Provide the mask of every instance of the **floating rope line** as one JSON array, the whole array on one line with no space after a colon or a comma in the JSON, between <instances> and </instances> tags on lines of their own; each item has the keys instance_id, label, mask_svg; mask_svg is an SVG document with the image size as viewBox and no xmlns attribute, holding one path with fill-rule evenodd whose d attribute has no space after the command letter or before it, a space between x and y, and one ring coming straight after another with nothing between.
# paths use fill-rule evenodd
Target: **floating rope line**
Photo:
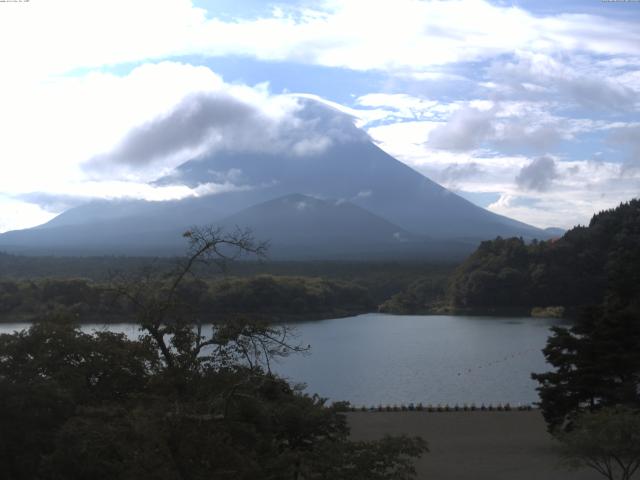
<instances>
[{"instance_id":1,"label":"floating rope line","mask_svg":"<svg viewBox=\"0 0 640 480\"><path fill-rule=\"evenodd\" d=\"M490 361L491 362L484 363L472 368L467 368L462 370L457 373L457 376L460 376L472 373L474 370L478 370L483 368L487 368L496 365L506 363L517 357L519 357L534 351L540 351L540 348L531 348L508 354L502 358Z\"/></svg>"}]
</instances>

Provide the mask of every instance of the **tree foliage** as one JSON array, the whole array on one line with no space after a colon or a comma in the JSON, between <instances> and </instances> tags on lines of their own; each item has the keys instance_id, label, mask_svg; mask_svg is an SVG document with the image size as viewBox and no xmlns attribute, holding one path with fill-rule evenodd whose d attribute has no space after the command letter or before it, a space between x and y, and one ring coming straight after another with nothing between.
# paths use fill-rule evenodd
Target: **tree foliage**
<instances>
[{"instance_id":1,"label":"tree foliage","mask_svg":"<svg viewBox=\"0 0 640 480\"><path fill-rule=\"evenodd\" d=\"M559 434L558 439L562 442L561 452L568 465L575 468L587 466L595 470L609 480L629 480L640 467L640 411L623 408L606 408L596 412L585 413L577 417L574 427L571 431Z\"/></svg>"},{"instance_id":2,"label":"tree foliage","mask_svg":"<svg viewBox=\"0 0 640 480\"><path fill-rule=\"evenodd\" d=\"M438 275L431 274L415 281L408 285L408 287L394 295L379 306L379 311L387 313L398 314L412 314L431 313L442 308L445 301L446 282L447 278L446 275Z\"/></svg>"},{"instance_id":3,"label":"tree foliage","mask_svg":"<svg viewBox=\"0 0 640 480\"><path fill-rule=\"evenodd\" d=\"M206 261L225 262L243 253L262 254L263 246L255 243L248 232L226 233L213 229L189 231L189 254L169 273L146 272L143 276L121 278L111 286L111 293L130 302L142 329L137 342L111 332L83 333L64 317L34 324L28 331L0 336L0 454L4 477L10 480L35 479L243 479L408 479L414 477L413 460L427 450L420 438L395 437L375 442L351 442L345 417L319 397L306 394L269 371L271 358L305 350L291 341L288 327L252 323L235 316L223 322L218 321L204 334L205 317L195 316L188 302L198 290L184 294L195 264Z\"/></svg>"},{"instance_id":4,"label":"tree foliage","mask_svg":"<svg viewBox=\"0 0 640 480\"><path fill-rule=\"evenodd\" d=\"M562 238L542 242L534 241L529 244L518 238L501 239L483 242L478 248L453 274L448 291L448 300L453 307L460 309L530 308L536 306L554 306L559 305L574 307L599 304L603 301L608 287L618 281L617 288L621 295L626 288L628 295L632 293L640 281L640 205L640 199L635 199L616 208L598 213L592 218L588 227L578 226L568 231Z\"/></svg>"},{"instance_id":5,"label":"tree foliage","mask_svg":"<svg viewBox=\"0 0 640 480\"><path fill-rule=\"evenodd\" d=\"M583 309L570 328L555 328L543 352L554 370L546 373L534 374L533 378L539 382L540 404L551 431L570 429L576 417L587 411L594 411L604 407L624 406L640 408L640 201L636 200L594 217L585 237L593 251L607 251L601 260L606 281L606 287L601 295L592 297L592 303L602 299L601 304Z\"/></svg>"},{"instance_id":6,"label":"tree foliage","mask_svg":"<svg viewBox=\"0 0 640 480\"><path fill-rule=\"evenodd\" d=\"M375 310L375 304L366 288L349 281L311 277L262 275L247 277L236 277L228 276L222 279L203 279L190 276L182 280L175 294L183 306L188 306L188 314L193 317L218 315L222 318L238 314L273 322L278 320L325 318L358 314ZM65 313L84 322L107 323L130 321L136 314L134 300L116 296L109 283L69 278L32 281L3 280L0 284L0 321L28 321L58 313ZM144 280L146 276L135 273L119 273L116 278L118 282L132 283ZM169 277L155 279L158 290L165 292L171 287ZM147 274L157 271L151 268Z\"/></svg>"},{"instance_id":7,"label":"tree foliage","mask_svg":"<svg viewBox=\"0 0 640 480\"><path fill-rule=\"evenodd\" d=\"M533 379L539 382L540 405L550 430L570 427L576 415L608 406L624 405L640 407L640 310L630 306L623 309L614 309L605 306L587 309L571 328L555 327L543 352L547 360L555 369L551 372L532 374Z\"/></svg>"}]
</instances>

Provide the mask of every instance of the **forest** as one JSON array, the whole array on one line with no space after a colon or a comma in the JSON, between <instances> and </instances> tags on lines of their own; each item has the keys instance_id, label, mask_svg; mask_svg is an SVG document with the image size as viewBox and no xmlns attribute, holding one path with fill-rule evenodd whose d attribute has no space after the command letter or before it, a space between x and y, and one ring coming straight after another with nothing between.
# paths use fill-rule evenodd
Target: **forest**
<instances>
[{"instance_id":1,"label":"forest","mask_svg":"<svg viewBox=\"0 0 640 480\"><path fill-rule=\"evenodd\" d=\"M189 279L182 282L178 294L182 303L188 305L192 315L223 316L231 314L249 315L255 318L272 322L353 315L374 310L376 306L365 288L351 282L310 277L259 275L251 277L232 277L215 280ZM0 280L0 321L30 321L56 314L66 314L87 323L107 323L131 321L133 317L133 306L126 298L118 297L111 283L96 283L83 279L41 279L37 280Z\"/></svg>"},{"instance_id":2,"label":"forest","mask_svg":"<svg viewBox=\"0 0 640 480\"><path fill-rule=\"evenodd\" d=\"M374 311L391 297L402 292L413 283L428 281L443 287L456 265L447 263L371 262L346 262L327 261L291 262L245 259L234 263L223 270L194 265L193 276L182 284L181 293L190 299L192 311L248 314L272 321L284 321L345 316ZM124 299L115 297L111 288L114 281L146 273L170 271L179 260L175 258L113 257L30 257L0 253L0 322L30 321L55 312L66 312L86 323L109 323L131 320L131 305Z\"/></svg>"},{"instance_id":3,"label":"forest","mask_svg":"<svg viewBox=\"0 0 640 480\"><path fill-rule=\"evenodd\" d=\"M588 226L578 226L568 231L560 238L544 241L525 242L522 238L499 238L482 242L474 253L453 271L448 278L435 281L426 278L418 279L383 304L382 309L391 313L467 313L516 314L529 315L532 311L555 312L570 317L576 316L584 306L602 304L610 287L637 292L640 279L640 200L636 199L609 210L603 211L593 216Z\"/></svg>"}]
</instances>

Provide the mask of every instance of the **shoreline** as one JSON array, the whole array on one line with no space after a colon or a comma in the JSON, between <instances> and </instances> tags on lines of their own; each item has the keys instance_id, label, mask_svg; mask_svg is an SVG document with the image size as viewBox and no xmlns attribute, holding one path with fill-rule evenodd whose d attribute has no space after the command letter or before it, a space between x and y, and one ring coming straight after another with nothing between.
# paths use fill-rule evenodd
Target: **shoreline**
<instances>
[{"instance_id":1,"label":"shoreline","mask_svg":"<svg viewBox=\"0 0 640 480\"><path fill-rule=\"evenodd\" d=\"M387 315L402 317L407 316L425 316L429 317L438 316L467 317L520 317L546 319L550 318L557 319L556 317L535 316L523 311L501 311L497 312L481 311L453 311L449 312L437 311L418 313L397 313L377 311L342 311L294 314L282 313L269 315L269 320L264 320L265 314L261 319L259 314L242 312L224 314L217 314L218 319L214 318L202 324L216 323L215 319L222 322L225 318L238 317L244 317L262 320L270 324L293 324L303 322L331 320L374 314ZM135 319L129 317L104 314L99 314L94 317L90 315L76 323L80 325L91 324L136 324ZM14 319L4 315L0 315L0 324L23 323L33 323L39 320L38 314L17 314ZM569 318L561 318L569 322Z\"/></svg>"}]
</instances>

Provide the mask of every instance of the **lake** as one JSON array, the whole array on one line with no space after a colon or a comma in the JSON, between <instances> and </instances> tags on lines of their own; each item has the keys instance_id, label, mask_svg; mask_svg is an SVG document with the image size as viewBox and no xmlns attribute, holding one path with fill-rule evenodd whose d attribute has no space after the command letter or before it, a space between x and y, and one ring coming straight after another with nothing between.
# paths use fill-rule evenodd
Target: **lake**
<instances>
[{"instance_id":1,"label":"lake","mask_svg":"<svg viewBox=\"0 0 640 480\"><path fill-rule=\"evenodd\" d=\"M457 316L400 316L384 314L366 314L353 317L294 323L298 342L311 345L310 354L292 356L278 361L272 369L293 381L307 383L308 391L333 400L347 400L356 405L401 404L415 403L432 404L486 404L509 403L513 405L537 402L536 383L530 379L530 373L550 370L541 352L550 333L549 327L565 323L561 320L523 317ZM134 338L138 335L137 325L128 324L106 325L82 325L84 331L107 328L124 333ZM0 333L6 333L28 327L28 323L0 324Z\"/></svg>"}]
</instances>

